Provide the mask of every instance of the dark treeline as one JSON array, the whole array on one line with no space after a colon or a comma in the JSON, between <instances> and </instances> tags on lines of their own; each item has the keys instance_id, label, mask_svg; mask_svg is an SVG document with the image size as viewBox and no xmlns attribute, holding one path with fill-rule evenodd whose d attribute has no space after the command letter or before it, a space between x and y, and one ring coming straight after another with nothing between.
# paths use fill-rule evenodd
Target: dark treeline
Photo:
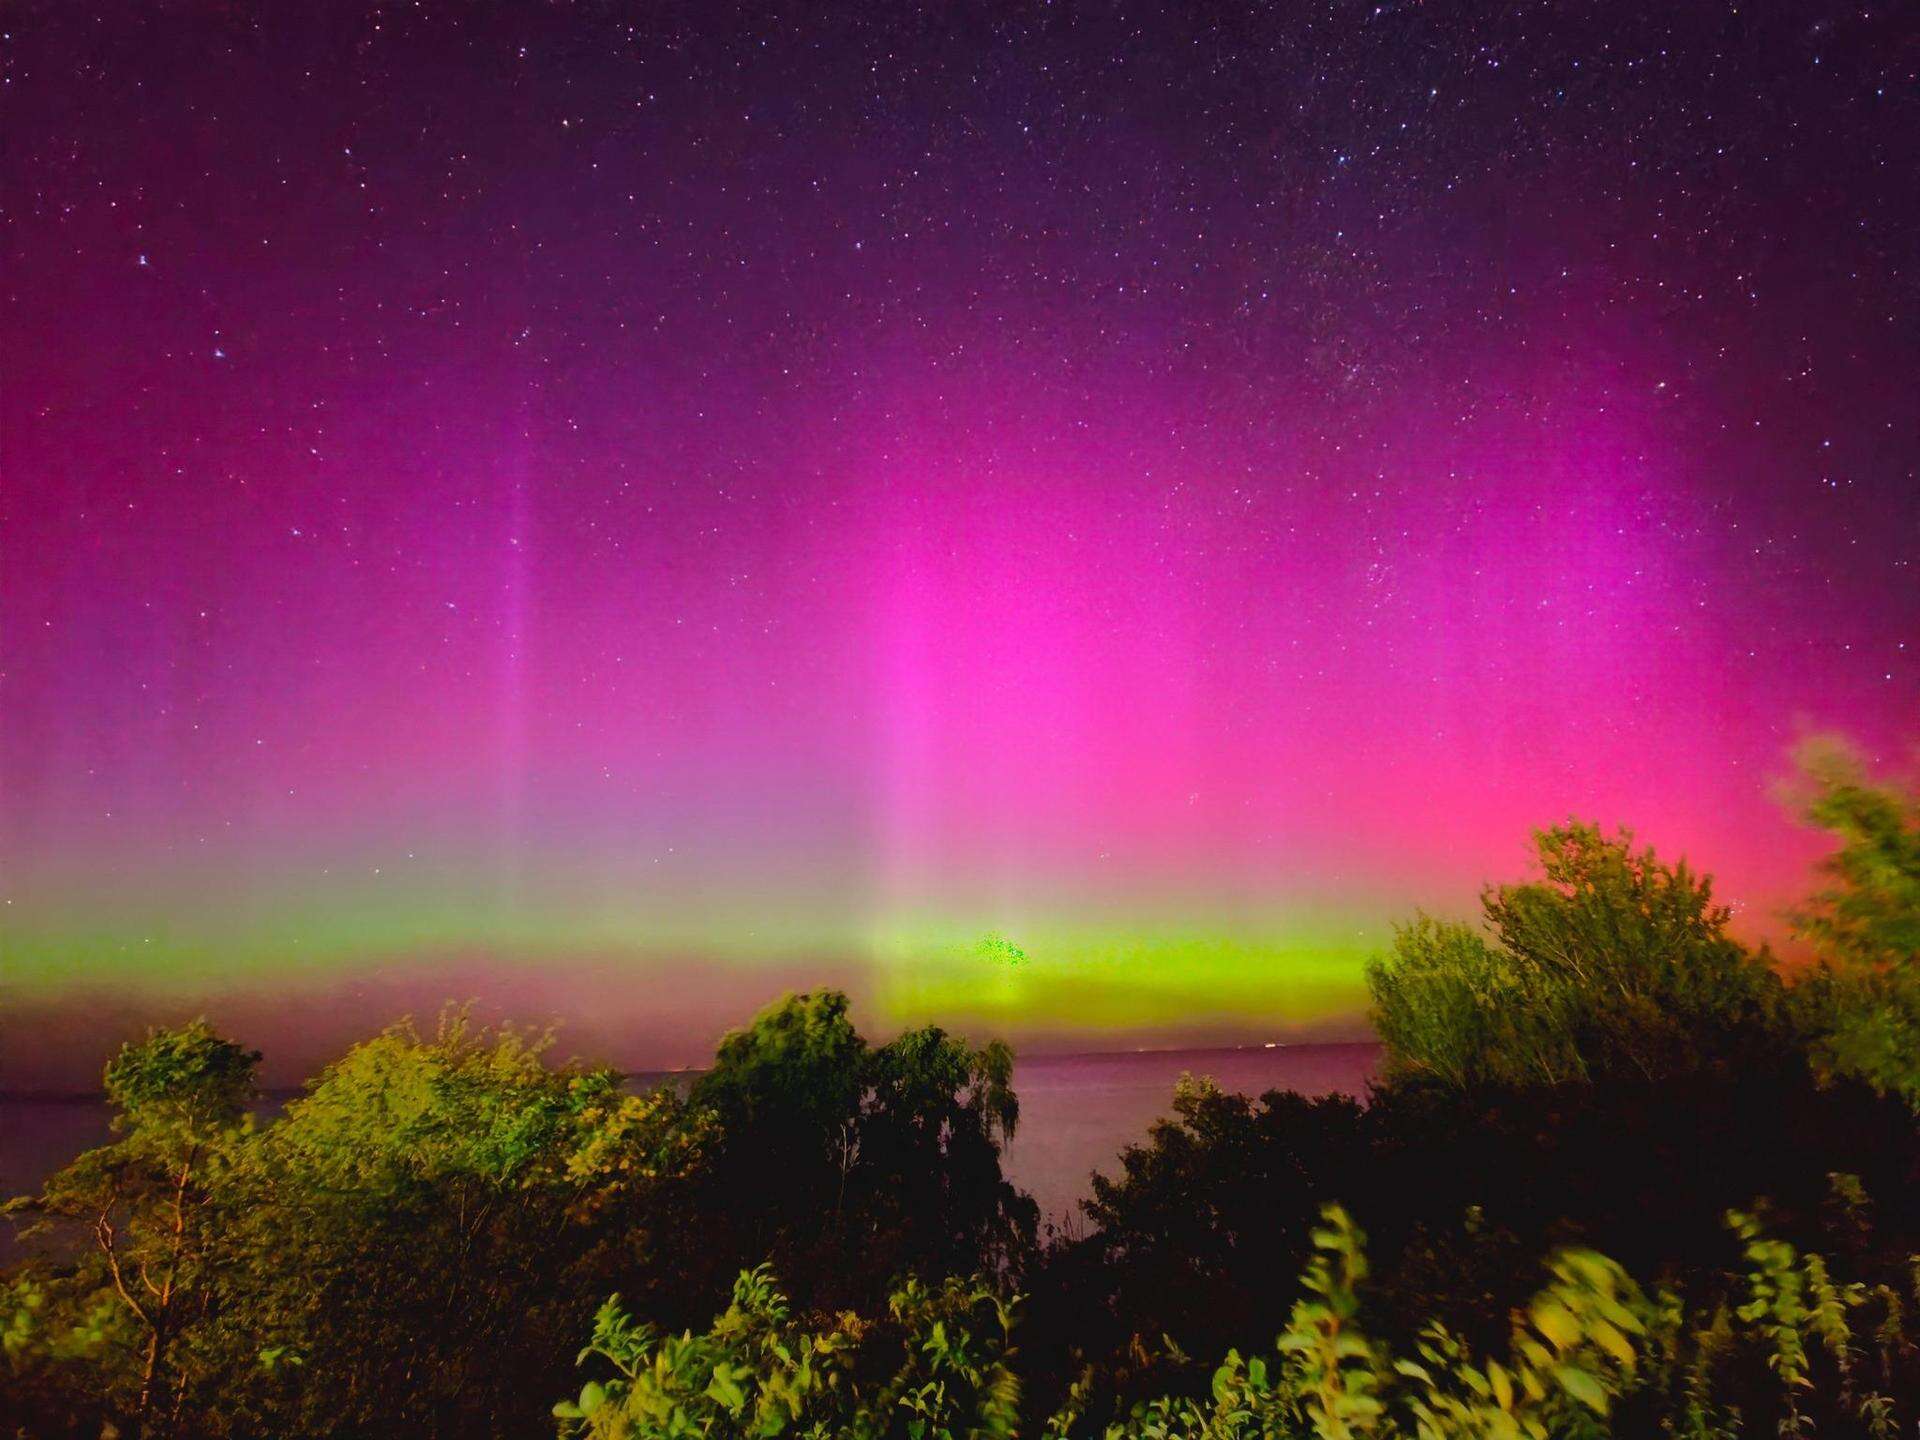
<instances>
[{"instance_id":1,"label":"dark treeline","mask_svg":"<svg viewBox=\"0 0 1920 1440\"><path fill-rule=\"evenodd\" d=\"M1000 1152L1020 1121L1010 1051L925 1028L872 1044L833 991L787 997L720 1042L712 1068L687 1088L628 1094L613 1071L551 1062L543 1037L445 1018L430 1032L403 1023L351 1049L265 1125L249 1118L258 1054L196 1022L126 1045L105 1071L119 1135L11 1206L36 1252L0 1288L0 1433L45 1437L901 1436L1488 1437L1911 1436L1920 1411L1920 806L1910 788L1872 782L1843 749L1809 751L1800 803L1839 843L1794 924L1818 957L1793 975L1735 939L1704 875L1578 823L1540 834L1538 877L1486 891L1478 925L1414 919L1368 973L1386 1068L1368 1100L1228 1095L1204 1080L1182 1081L1166 1118L1096 1183L1083 1234L1042 1234L1034 1204L1003 1178Z\"/></svg>"}]
</instances>

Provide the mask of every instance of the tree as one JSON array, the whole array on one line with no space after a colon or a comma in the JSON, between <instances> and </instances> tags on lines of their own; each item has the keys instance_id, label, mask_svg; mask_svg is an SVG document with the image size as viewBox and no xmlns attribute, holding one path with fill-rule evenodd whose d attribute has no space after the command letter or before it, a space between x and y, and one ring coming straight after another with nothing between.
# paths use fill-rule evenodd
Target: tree
<instances>
[{"instance_id":1,"label":"tree","mask_svg":"<svg viewBox=\"0 0 1920 1440\"><path fill-rule=\"evenodd\" d=\"M1391 1082L1423 1075L1457 1088L1492 1072L1513 1083L1553 1084L1578 1077L1583 1067L1570 1035L1555 1014L1557 998L1546 976L1518 964L1471 925L1444 922L1423 914L1396 930L1391 961L1370 964L1367 974L1373 1001L1373 1025L1384 1047L1384 1078Z\"/></svg>"},{"instance_id":2,"label":"tree","mask_svg":"<svg viewBox=\"0 0 1920 1440\"><path fill-rule=\"evenodd\" d=\"M1832 962L1884 973L1920 969L1920 794L1909 784L1892 781L1874 783L1858 753L1843 742L1828 738L1809 741L1796 754L1802 777L1795 799L1803 819L1835 837L1839 846L1819 864L1826 884L1792 914L1797 932Z\"/></svg>"},{"instance_id":3,"label":"tree","mask_svg":"<svg viewBox=\"0 0 1920 1440\"><path fill-rule=\"evenodd\" d=\"M616 1294L600 1309L584 1359L591 1357L604 1374L554 1410L563 1440L676 1440L693 1435L725 1440L782 1435L838 1440L985 1440L1016 1433L1020 1387L1010 1363L1014 1305L981 1280L951 1277L932 1287L909 1278L890 1298L884 1320L846 1313L812 1324L796 1314L764 1265L737 1277L730 1304L706 1333L663 1337L628 1316Z\"/></svg>"},{"instance_id":4,"label":"tree","mask_svg":"<svg viewBox=\"0 0 1920 1440\"><path fill-rule=\"evenodd\" d=\"M999 1150L1018 1119L1008 1049L972 1046L931 1027L870 1047L850 1024L844 995L791 996L730 1037L690 1102L672 1087L635 1095L609 1070L548 1063L546 1036L474 1027L457 1011L426 1035L404 1022L348 1050L263 1129L243 1122L255 1059L197 1026L128 1048L108 1072L127 1138L57 1176L37 1205L44 1223L86 1224L97 1241L88 1264L20 1274L0 1296L8 1369L51 1397L41 1432L87 1412L66 1402L91 1392L114 1418L191 1435L521 1434L542 1417L546 1381L572 1352L596 1297L617 1286L652 1324L711 1312L716 1279L756 1252L790 1260L812 1297L886 1297L891 1280L1008 1269L1033 1241L1034 1206L1003 1179Z\"/></svg>"},{"instance_id":5,"label":"tree","mask_svg":"<svg viewBox=\"0 0 1920 1440\"><path fill-rule=\"evenodd\" d=\"M1783 990L1766 953L1752 954L1728 933L1730 911L1713 901L1711 881L1682 863L1665 865L1650 848L1636 850L1630 831L1607 835L1591 824L1570 823L1535 834L1542 876L1536 881L1491 887L1482 893L1482 921L1491 935L1422 917L1397 933L1391 955L1370 965L1368 977L1389 1080L1425 1075L1452 1085L1556 1083L1622 1073L1650 1080L1706 1066L1730 1065L1777 1040Z\"/></svg>"},{"instance_id":6,"label":"tree","mask_svg":"<svg viewBox=\"0 0 1920 1440\"><path fill-rule=\"evenodd\" d=\"M1185 1359L1258 1340L1284 1318L1291 1297L1286 1282L1306 1260L1321 1205L1359 1191L1368 1159L1367 1116L1356 1100L1338 1095L1312 1099L1286 1091L1253 1097L1225 1092L1211 1080L1182 1075L1173 1093L1171 1113L1154 1124L1142 1142L1125 1146L1113 1174L1093 1176L1093 1198L1083 1206L1095 1227L1088 1236L1052 1246L1031 1277L1025 1352L1040 1372L1058 1377L1093 1363L1121 1414L1129 1397L1172 1376L1200 1384L1206 1376ZM1059 1399L1042 1389L1043 1404Z\"/></svg>"},{"instance_id":7,"label":"tree","mask_svg":"<svg viewBox=\"0 0 1920 1440\"><path fill-rule=\"evenodd\" d=\"M1824 884L1790 916L1797 934L1813 946L1821 965L1799 985L1801 1008L1812 1031L1815 1065L1825 1074L1855 1076L1920 1108L1920 796L1909 783L1873 781L1859 755L1842 741L1823 739L1808 742L1797 754L1802 779L1789 794L1805 821L1832 834L1838 844L1818 867Z\"/></svg>"},{"instance_id":8,"label":"tree","mask_svg":"<svg viewBox=\"0 0 1920 1440\"><path fill-rule=\"evenodd\" d=\"M538 1376L564 1363L592 1305L586 1285L619 1284L641 1293L679 1283L671 1273L672 1237L692 1230L681 1201L706 1137L671 1090L629 1095L611 1070L548 1063L546 1036L474 1026L452 1011L426 1036L404 1022L353 1048L323 1072L260 1137L230 1207L233 1242L244 1257L226 1327L228 1370L208 1409L249 1413L262 1428L303 1435L524 1433L540 1416Z\"/></svg>"},{"instance_id":9,"label":"tree","mask_svg":"<svg viewBox=\"0 0 1920 1440\"><path fill-rule=\"evenodd\" d=\"M54 1325L93 1332L100 1338L108 1404L122 1411L136 1434L165 1434L177 1423L191 1377L180 1352L214 1313L222 1251L214 1200L242 1154L259 1055L217 1035L203 1019L177 1028L151 1030L143 1040L125 1045L106 1066L103 1082L121 1140L87 1153L49 1179L39 1197L13 1207L36 1216L41 1228L77 1228L88 1246L69 1270L39 1294L54 1296ZM101 1300L110 1294L131 1322L132 1355L113 1355L113 1327L103 1324Z\"/></svg>"},{"instance_id":10,"label":"tree","mask_svg":"<svg viewBox=\"0 0 1920 1440\"><path fill-rule=\"evenodd\" d=\"M1015 1262L1032 1242L1037 1210L1001 1175L1001 1149L1018 1122L1018 1105L1011 1086L1012 1052L1000 1043L977 1049L936 1027L912 1030L877 1048L868 1044L851 1023L847 996L831 990L784 996L720 1042L713 1067L692 1087L691 1104L710 1113L720 1139L705 1210L718 1220L707 1256L715 1280L768 1257L810 1305L878 1304L897 1275L912 1272L925 1276L1000 1270Z\"/></svg>"}]
</instances>

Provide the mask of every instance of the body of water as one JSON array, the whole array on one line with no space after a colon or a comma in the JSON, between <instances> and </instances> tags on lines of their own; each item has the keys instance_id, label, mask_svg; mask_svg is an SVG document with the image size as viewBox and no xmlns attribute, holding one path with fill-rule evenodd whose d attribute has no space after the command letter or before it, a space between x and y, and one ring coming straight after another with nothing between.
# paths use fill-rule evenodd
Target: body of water
<instances>
[{"instance_id":1,"label":"body of water","mask_svg":"<svg viewBox=\"0 0 1920 1440\"><path fill-rule=\"evenodd\" d=\"M1038 1056L1020 1060L1014 1077L1022 1118L1006 1160L1011 1179L1033 1194L1048 1218L1071 1221L1096 1169L1112 1174L1122 1147L1144 1137L1151 1122L1168 1111L1174 1084L1183 1071L1211 1077L1227 1090L1256 1094L1272 1089L1293 1089L1312 1096L1333 1093L1363 1094L1379 1053L1372 1042ZM111 1140L108 1109L98 1097L0 1099L0 1197L35 1191L46 1176L84 1150ZM0 1253L11 1238L0 1234Z\"/></svg>"},{"instance_id":2,"label":"body of water","mask_svg":"<svg viewBox=\"0 0 1920 1440\"><path fill-rule=\"evenodd\" d=\"M1225 1090L1258 1095L1269 1090L1294 1090L1313 1097L1337 1092L1363 1096L1378 1059L1377 1043L1354 1043L1127 1052L1035 1057L1019 1061L1013 1082L1021 1104L1020 1124L1005 1161L1011 1178L1035 1197L1045 1217L1071 1223L1079 1221L1078 1202L1090 1195L1092 1172L1117 1173L1119 1153L1127 1144L1144 1139L1152 1122L1170 1111L1173 1087L1182 1073L1211 1077Z\"/></svg>"}]
</instances>

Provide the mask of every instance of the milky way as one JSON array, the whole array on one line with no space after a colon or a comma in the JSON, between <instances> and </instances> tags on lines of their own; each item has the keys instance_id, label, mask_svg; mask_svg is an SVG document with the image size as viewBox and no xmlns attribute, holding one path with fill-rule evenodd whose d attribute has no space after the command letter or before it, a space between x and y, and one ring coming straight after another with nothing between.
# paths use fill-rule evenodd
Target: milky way
<instances>
[{"instance_id":1,"label":"milky way","mask_svg":"<svg viewBox=\"0 0 1920 1440\"><path fill-rule=\"evenodd\" d=\"M1920 714L1920 29L1911 6L818 6L776 15L718 6L48 4L9 10L0 530L0 867L8 983L73 1054L134 1013L196 1007L243 1018L266 1048L363 1031L400 1005L474 993L640 1063L692 1060L743 1006L813 977L852 985L880 1023L929 1014L1028 1037L1273 1035L1355 1016L1359 962L1414 905L1461 911L1482 880L1521 873L1529 828L1573 813L1619 823L1715 872L1749 934L1772 935L1813 851L1771 794L1797 735L1833 728L1894 759Z\"/></svg>"}]
</instances>

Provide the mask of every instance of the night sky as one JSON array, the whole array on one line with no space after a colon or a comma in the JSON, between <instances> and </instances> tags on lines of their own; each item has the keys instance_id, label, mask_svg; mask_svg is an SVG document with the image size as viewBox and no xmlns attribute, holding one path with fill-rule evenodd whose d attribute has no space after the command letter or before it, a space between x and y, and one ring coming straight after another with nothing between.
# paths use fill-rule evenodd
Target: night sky
<instances>
[{"instance_id":1,"label":"night sky","mask_svg":"<svg viewBox=\"0 0 1920 1440\"><path fill-rule=\"evenodd\" d=\"M28 3L7 6L0 182L0 886L14 1079L84 1073L129 1018L205 1010L302 1061L407 1009L472 994L629 1063L683 1063L775 989L816 980L850 984L877 1026L930 1015L1055 1045L1284 1034L1355 1023L1360 962L1415 905L1463 912L1483 880L1523 873L1528 829L1573 814L1618 823L1716 873L1747 934L1773 937L1816 849L1773 797L1796 737L1833 728L1891 761L1920 730L1920 18L1913 4L855 5L742 10L722 5Z\"/></svg>"}]
</instances>

